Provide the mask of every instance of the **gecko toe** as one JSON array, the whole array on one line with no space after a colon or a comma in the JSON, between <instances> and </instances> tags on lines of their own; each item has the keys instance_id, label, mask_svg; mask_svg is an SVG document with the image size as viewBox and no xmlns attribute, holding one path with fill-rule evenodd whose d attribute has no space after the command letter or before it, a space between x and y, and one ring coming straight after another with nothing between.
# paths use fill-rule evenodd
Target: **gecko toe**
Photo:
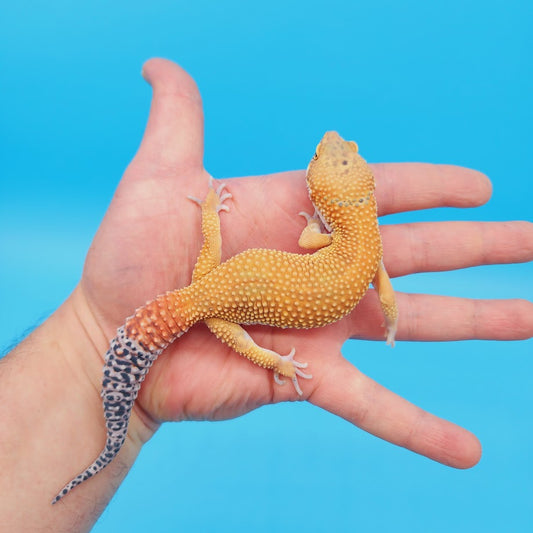
<instances>
[{"instance_id":1,"label":"gecko toe","mask_svg":"<svg viewBox=\"0 0 533 533\"><path fill-rule=\"evenodd\" d=\"M307 362L300 362L293 359L292 358L293 365L298 368L307 368L308 364Z\"/></svg>"},{"instance_id":2,"label":"gecko toe","mask_svg":"<svg viewBox=\"0 0 533 533\"><path fill-rule=\"evenodd\" d=\"M279 372L274 372L274 381L279 385L283 385L285 384L285 380L281 379L279 376Z\"/></svg>"},{"instance_id":3,"label":"gecko toe","mask_svg":"<svg viewBox=\"0 0 533 533\"><path fill-rule=\"evenodd\" d=\"M188 195L187 198L192 201L196 203L200 206L201 206L203 202L198 198L194 196L190 195Z\"/></svg>"},{"instance_id":4,"label":"gecko toe","mask_svg":"<svg viewBox=\"0 0 533 533\"><path fill-rule=\"evenodd\" d=\"M302 397L303 393L300 387L296 376L295 375L292 379L292 382L295 389L298 395Z\"/></svg>"},{"instance_id":5,"label":"gecko toe","mask_svg":"<svg viewBox=\"0 0 533 533\"><path fill-rule=\"evenodd\" d=\"M308 374L303 372L299 369L297 368L295 371L297 375L305 379L312 379L312 374Z\"/></svg>"},{"instance_id":6,"label":"gecko toe","mask_svg":"<svg viewBox=\"0 0 533 533\"><path fill-rule=\"evenodd\" d=\"M224 211L229 212L230 208L226 205L224 205L225 200L230 199L233 197L231 193L227 192L222 193L226 188L226 184L222 183L218 187L215 191L219 202L216 208L217 212Z\"/></svg>"},{"instance_id":7,"label":"gecko toe","mask_svg":"<svg viewBox=\"0 0 533 533\"><path fill-rule=\"evenodd\" d=\"M309 224L309 221L313 219L313 216L308 214L307 212L303 211L302 211L298 213L298 215L304 217Z\"/></svg>"}]
</instances>

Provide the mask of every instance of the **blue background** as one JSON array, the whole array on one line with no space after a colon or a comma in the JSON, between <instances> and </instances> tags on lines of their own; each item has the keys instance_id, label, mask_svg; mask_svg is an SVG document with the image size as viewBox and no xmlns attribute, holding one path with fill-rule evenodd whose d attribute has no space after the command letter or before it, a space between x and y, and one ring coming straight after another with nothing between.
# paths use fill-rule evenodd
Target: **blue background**
<instances>
[{"instance_id":1,"label":"blue background","mask_svg":"<svg viewBox=\"0 0 533 533\"><path fill-rule=\"evenodd\" d=\"M206 122L206 168L217 177L258 174L305 167L316 142L327 128L356 139L369 161L423 161L459 164L485 171L494 181L494 196L487 206L474 210L445 209L392 216L393 221L454 218L486 220L531 219L532 137L532 4L528 1L279 1L53 1L19 1L3 5L0 20L1 294L0 345L8 347L65 300L79 278L87 249L124 169L137 148L146 121L151 93L139 74L143 61L156 54L176 60L195 77L204 98ZM275 405L229 422L166 424L148 444L94 531L347 531L527 531L532 524L532 340L521 342L401 343L390 353L382 343L348 341L343 353L370 376L424 408L473 430L484 444L483 460L469 471L453 470L381 441L307 404ZM449 273L419 275L395 281L396 289L475 297L533 297L532 264L484 267Z\"/></svg>"}]
</instances>

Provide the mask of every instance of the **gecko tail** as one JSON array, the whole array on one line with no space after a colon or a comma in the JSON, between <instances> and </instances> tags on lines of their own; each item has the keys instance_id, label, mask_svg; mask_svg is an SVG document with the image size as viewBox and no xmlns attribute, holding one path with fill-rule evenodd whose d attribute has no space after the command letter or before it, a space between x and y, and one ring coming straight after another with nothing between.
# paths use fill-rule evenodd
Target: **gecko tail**
<instances>
[{"instance_id":1,"label":"gecko tail","mask_svg":"<svg viewBox=\"0 0 533 533\"><path fill-rule=\"evenodd\" d=\"M181 291L174 291L161 295L136 310L135 314L128 318L123 326L119 328L105 356L101 395L103 402L107 433L106 444L98 458L85 470L73 479L57 494L51 504L56 503L69 493L73 488L95 475L108 465L119 452L125 441L132 409L140 388L150 368L165 348L177 338L187 331L194 321L187 319L187 314L179 295Z\"/></svg>"},{"instance_id":2,"label":"gecko tail","mask_svg":"<svg viewBox=\"0 0 533 533\"><path fill-rule=\"evenodd\" d=\"M96 460L86 469L64 486L51 502L53 505L59 501L78 485L90 478L99 472L109 464L122 446L123 442L115 442L108 438L104 449Z\"/></svg>"},{"instance_id":3,"label":"gecko tail","mask_svg":"<svg viewBox=\"0 0 533 533\"><path fill-rule=\"evenodd\" d=\"M131 412L140 387L152 365L163 350L163 348L150 351L137 342L126 335L125 325L117 330L117 336L110 342L110 347L105 356L105 364L103 372L102 390L101 394L103 402L107 433L106 444L98 458L86 469L65 485L53 500L52 504L56 503L69 493L72 489L98 473L112 461L121 449L126 437Z\"/></svg>"}]
</instances>

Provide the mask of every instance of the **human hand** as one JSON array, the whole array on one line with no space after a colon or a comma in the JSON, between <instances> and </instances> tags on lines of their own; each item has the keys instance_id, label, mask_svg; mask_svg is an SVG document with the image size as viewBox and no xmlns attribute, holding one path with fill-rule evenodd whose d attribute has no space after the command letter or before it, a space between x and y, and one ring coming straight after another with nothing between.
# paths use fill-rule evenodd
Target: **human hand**
<instances>
[{"instance_id":1,"label":"human hand","mask_svg":"<svg viewBox=\"0 0 533 533\"><path fill-rule=\"evenodd\" d=\"M139 305L163 292L188 285L201 244L200 211L186 196L204 197L209 177L203 166L203 122L201 102L194 82L177 66L161 59L148 62L143 72L154 93L148 125L140 149L124 175L88 255L79 290L83 300L107 339L113 337L116 329ZM327 327L311 330L285 330L263 327L246 327L258 344L286 354L294 345L300 360L308 362L314 378L302 384L305 399L344 418L371 433L451 466L468 467L479 461L480 449L477 439L469 432L418 408L372 381L344 359L339 350L348 337L375 339L383 338L382 315L372 290L348 317ZM220 419L235 417L267 403L296 399L294 388L275 386L271 372L254 366L222 344L200 323L164 351L143 384L135 409L140 418L153 431L163 420ZM489 263L526 261L533 258L533 226L522 222L493 224L450 222L444 223L383 226L384 260L391 277L426 271L439 271ZM303 221L296 213L311 209L302 172L287 172L268 176L232 179L226 183L233 196L228 214L222 213L223 260L249 247L266 247L296 252ZM397 294L400 319L397 340L517 339L529 337L533 331L533 304L525 301L480 301L424 295ZM374 165L380 214L443 206L472 207L488 201L491 190L489 181L481 173L457 167L420 164ZM142 433L134 422L129 431Z\"/></svg>"}]
</instances>

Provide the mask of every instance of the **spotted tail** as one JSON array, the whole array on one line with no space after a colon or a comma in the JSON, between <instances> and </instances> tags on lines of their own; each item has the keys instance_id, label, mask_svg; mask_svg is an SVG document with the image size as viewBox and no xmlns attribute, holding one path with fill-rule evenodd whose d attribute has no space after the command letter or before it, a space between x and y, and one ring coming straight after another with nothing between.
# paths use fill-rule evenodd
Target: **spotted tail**
<instances>
[{"instance_id":1,"label":"spotted tail","mask_svg":"<svg viewBox=\"0 0 533 533\"><path fill-rule=\"evenodd\" d=\"M75 487L93 476L111 463L120 450L125 440L132 409L140 388L150 368L164 349L175 339L183 334L189 327L182 320L178 320L174 311L171 317L169 309L179 309L176 300L176 292L159 297L145 306L137 310L136 314L128 319L125 325L117 329L117 336L110 342L110 347L105 356L101 395L103 402L107 433L106 444L99 456L89 467L73 479L57 494L51 504L57 503Z\"/></svg>"}]
</instances>

